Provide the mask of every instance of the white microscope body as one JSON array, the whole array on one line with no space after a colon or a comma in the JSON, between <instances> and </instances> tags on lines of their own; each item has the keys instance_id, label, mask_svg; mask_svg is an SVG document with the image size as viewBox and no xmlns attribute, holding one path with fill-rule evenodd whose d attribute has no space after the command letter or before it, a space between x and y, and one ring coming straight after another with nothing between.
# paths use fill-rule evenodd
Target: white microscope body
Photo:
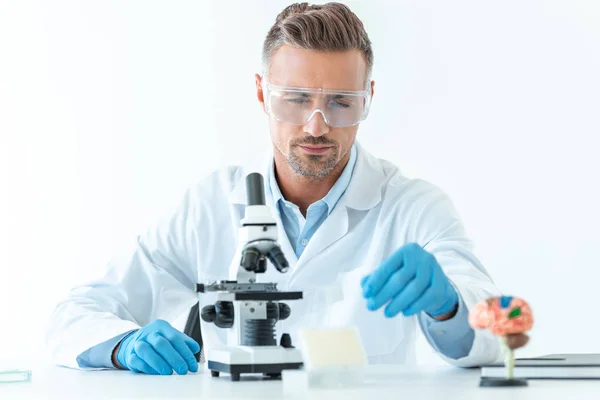
<instances>
[{"instance_id":1,"label":"white microscope body","mask_svg":"<svg viewBox=\"0 0 600 400\"><path fill-rule=\"evenodd\" d=\"M282 334L279 344L276 338L276 322L290 316L290 308L281 300L294 300L302 298L302 292L282 292L277 289L275 283L256 283L257 274L266 272L267 260L281 273L287 272L289 265L277 242L277 228L276 223L264 201L264 186L262 176L256 172L246 177L248 205L239 232L237 249L230 268L230 280L212 283L208 285L198 284L196 289L201 294L207 292L216 292L217 300L215 304L206 306L201 310L201 317L204 321L214 323L218 328L227 329L227 344L217 346L209 351L208 367L215 378L222 372L230 373L232 381L240 380L240 374L249 373L261 373L270 377L279 377L284 369L300 369L303 363L300 351L292 346L289 334Z\"/></svg>"}]
</instances>

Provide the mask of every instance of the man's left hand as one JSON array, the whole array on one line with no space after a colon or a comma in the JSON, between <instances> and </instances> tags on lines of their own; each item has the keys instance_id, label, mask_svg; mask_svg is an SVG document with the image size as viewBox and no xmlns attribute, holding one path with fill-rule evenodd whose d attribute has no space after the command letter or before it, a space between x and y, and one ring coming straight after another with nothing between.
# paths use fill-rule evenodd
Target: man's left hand
<instances>
[{"instance_id":1,"label":"man's left hand","mask_svg":"<svg viewBox=\"0 0 600 400\"><path fill-rule=\"evenodd\" d=\"M450 318L454 315L459 299L457 291L447 278L434 256L415 243L410 243L403 246L387 259L372 273L364 277L361 282L364 297L367 301L367 307L371 310L376 310L387 304L384 313L386 317L393 317L401 312L406 316L411 316L420 312L424 312L437 319L442 320Z\"/></svg>"}]
</instances>

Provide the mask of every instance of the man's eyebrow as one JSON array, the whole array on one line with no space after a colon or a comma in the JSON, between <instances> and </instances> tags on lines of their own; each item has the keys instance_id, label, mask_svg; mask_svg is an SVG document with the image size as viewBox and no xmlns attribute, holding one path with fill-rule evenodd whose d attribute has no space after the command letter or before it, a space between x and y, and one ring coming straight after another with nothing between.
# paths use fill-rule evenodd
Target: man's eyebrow
<instances>
[{"instance_id":1,"label":"man's eyebrow","mask_svg":"<svg viewBox=\"0 0 600 400\"><path fill-rule=\"evenodd\" d=\"M356 96L341 94L338 94L334 95L329 99L334 100L338 100L342 99L351 102L355 101Z\"/></svg>"},{"instance_id":2,"label":"man's eyebrow","mask_svg":"<svg viewBox=\"0 0 600 400\"><path fill-rule=\"evenodd\" d=\"M302 92L291 92L286 94L291 95L303 97L310 97L311 95L310 93Z\"/></svg>"}]
</instances>

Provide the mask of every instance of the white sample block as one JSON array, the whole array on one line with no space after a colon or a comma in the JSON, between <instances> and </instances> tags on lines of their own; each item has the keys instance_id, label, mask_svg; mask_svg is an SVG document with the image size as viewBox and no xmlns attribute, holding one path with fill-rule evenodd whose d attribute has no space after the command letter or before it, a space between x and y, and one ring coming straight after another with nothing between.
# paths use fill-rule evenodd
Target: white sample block
<instances>
[{"instance_id":1,"label":"white sample block","mask_svg":"<svg viewBox=\"0 0 600 400\"><path fill-rule=\"evenodd\" d=\"M300 330L299 337L303 354L304 366L306 370L317 368L344 367L354 367L366 365L368 361L360 336L357 329L353 327L351 328L309 329Z\"/></svg>"}]
</instances>

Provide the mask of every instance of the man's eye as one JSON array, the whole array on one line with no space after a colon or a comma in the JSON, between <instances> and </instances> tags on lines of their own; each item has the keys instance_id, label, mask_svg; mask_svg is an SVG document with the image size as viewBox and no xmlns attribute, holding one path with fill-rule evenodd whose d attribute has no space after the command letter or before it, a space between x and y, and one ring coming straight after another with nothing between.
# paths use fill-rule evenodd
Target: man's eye
<instances>
[{"instance_id":1,"label":"man's eye","mask_svg":"<svg viewBox=\"0 0 600 400\"><path fill-rule=\"evenodd\" d=\"M351 107L355 104L355 100L354 98L345 96L338 95L336 96L332 96L329 100L329 105L331 108L346 109L347 109Z\"/></svg>"},{"instance_id":2,"label":"man's eye","mask_svg":"<svg viewBox=\"0 0 600 400\"><path fill-rule=\"evenodd\" d=\"M338 101L335 101L331 103L333 107L346 109L350 107L351 106L350 104Z\"/></svg>"}]
</instances>

